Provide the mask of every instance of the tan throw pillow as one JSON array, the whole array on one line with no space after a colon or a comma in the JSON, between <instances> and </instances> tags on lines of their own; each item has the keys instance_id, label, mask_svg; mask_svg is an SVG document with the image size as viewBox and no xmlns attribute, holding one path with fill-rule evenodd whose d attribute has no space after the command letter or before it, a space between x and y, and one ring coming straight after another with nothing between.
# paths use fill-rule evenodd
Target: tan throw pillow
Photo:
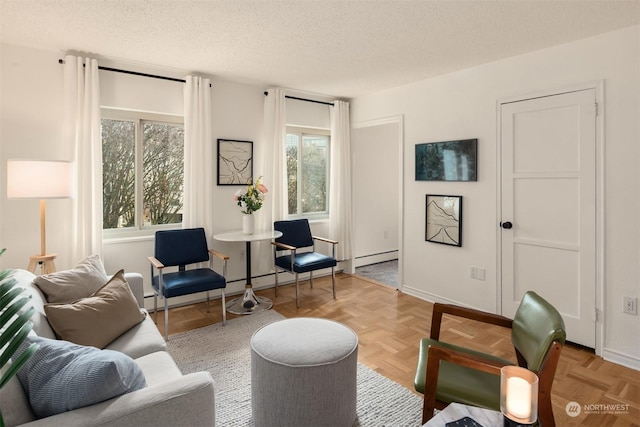
<instances>
[{"instance_id":1,"label":"tan throw pillow","mask_svg":"<svg viewBox=\"0 0 640 427\"><path fill-rule=\"evenodd\" d=\"M120 270L111 280L94 294L89 297L80 299L72 303L64 304L48 304L44 306L49 322L59 338L79 345L92 346L102 349L129 329L142 321L146 315L140 309L128 283L124 278L124 271Z\"/></svg>"},{"instance_id":2,"label":"tan throw pillow","mask_svg":"<svg viewBox=\"0 0 640 427\"><path fill-rule=\"evenodd\" d=\"M66 303L89 296L105 285L108 280L107 275L102 262L98 255L93 255L86 258L77 265L74 269L62 271L36 277L33 281L36 285L43 293L49 303Z\"/></svg>"}]
</instances>

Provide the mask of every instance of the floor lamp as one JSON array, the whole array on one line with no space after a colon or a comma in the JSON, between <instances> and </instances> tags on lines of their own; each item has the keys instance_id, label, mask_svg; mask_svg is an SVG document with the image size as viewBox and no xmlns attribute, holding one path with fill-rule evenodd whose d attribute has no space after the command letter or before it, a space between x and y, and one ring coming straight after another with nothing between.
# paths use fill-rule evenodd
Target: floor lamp
<instances>
[{"instance_id":1,"label":"floor lamp","mask_svg":"<svg viewBox=\"0 0 640 427\"><path fill-rule=\"evenodd\" d=\"M29 257L31 258L27 269L35 274L36 267L40 264L42 274L50 273L55 271L55 262L56 254L47 254L46 249L46 199L63 198L69 198L73 196L74 190L74 170L73 163L66 161L32 160L7 160L7 197L19 199L40 199L40 212L41 246L40 254Z\"/></svg>"}]
</instances>

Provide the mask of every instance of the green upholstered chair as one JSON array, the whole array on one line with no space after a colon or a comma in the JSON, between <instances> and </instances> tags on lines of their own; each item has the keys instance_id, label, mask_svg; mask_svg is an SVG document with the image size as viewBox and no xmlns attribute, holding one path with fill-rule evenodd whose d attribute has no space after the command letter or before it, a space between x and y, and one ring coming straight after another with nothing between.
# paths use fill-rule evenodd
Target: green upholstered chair
<instances>
[{"instance_id":1,"label":"green upholstered chair","mask_svg":"<svg viewBox=\"0 0 640 427\"><path fill-rule=\"evenodd\" d=\"M438 303L434 304L430 337L421 340L418 365L414 384L417 391L424 394L423 423L431 419L435 408L443 410L451 401L500 411L500 367L514 364L510 361L444 342L439 340L442 315L446 314L511 328L511 338L519 366L526 368L536 373L539 378L538 403L538 420L542 427L554 426L555 422L552 409L550 393L561 350L566 337L563 319L555 308L533 291L527 291L523 297L513 320L497 315L457 306Z\"/></svg>"}]
</instances>

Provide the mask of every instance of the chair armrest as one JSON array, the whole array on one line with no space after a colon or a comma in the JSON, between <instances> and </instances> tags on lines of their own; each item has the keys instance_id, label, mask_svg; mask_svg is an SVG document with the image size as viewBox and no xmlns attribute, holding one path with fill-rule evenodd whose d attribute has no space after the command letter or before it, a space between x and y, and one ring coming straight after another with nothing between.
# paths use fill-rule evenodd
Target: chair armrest
<instances>
[{"instance_id":1,"label":"chair armrest","mask_svg":"<svg viewBox=\"0 0 640 427\"><path fill-rule=\"evenodd\" d=\"M219 258L224 261L228 261L229 260L229 256L227 256L227 255L212 249L208 249L209 253Z\"/></svg>"},{"instance_id":2,"label":"chair armrest","mask_svg":"<svg viewBox=\"0 0 640 427\"><path fill-rule=\"evenodd\" d=\"M474 309L462 307L454 305L435 303L433 308L432 321L430 333L430 338L434 340L439 340L442 318L443 314L447 314L465 318L485 323L491 324L508 328L512 328L512 320L503 316L490 313Z\"/></svg>"},{"instance_id":3,"label":"chair armrest","mask_svg":"<svg viewBox=\"0 0 640 427\"><path fill-rule=\"evenodd\" d=\"M432 417L436 402L437 387L440 364L441 361L445 361L495 375L500 375L500 369L507 364L495 360L483 358L479 356L458 351L454 349L430 345L428 349L428 358L427 363L424 395L423 418L422 423L425 423Z\"/></svg>"},{"instance_id":4,"label":"chair armrest","mask_svg":"<svg viewBox=\"0 0 640 427\"><path fill-rule=\"evenodd\" d=\"M322 237L316 236L312 236L313 239L329 243L334 245L339 243L338 241Z\"/></svg>"},{"instance_id":5,"label":"chair armrest","mask_svg":"<svg viewBox=\"0 0 640 427\"><path fill-rule=\"evenodd\" d=\"M273 241L275 242L272 242L272 245L280 249L281 250L288 250L295 251L297 248L293 246L282 243L277 242Z\"/></svg>"},{"instance_id":6,"label":"chair armrest","mask_svg":"<svg viewBox=\"0 0 640 427\"><path fill-rule=\"evenodd\" d=\"M111 399L97 404L37 420L24 425L29 426L95 425L106 426L144 426L155 427L160 424L165 425L211 426L215 424L215 405L213 380L208 372L198 372L190 374Z\"/></svg>"},{"instance_id":7,"label":"chair armrest","mask_svg":"<svg viewBox=\"0 0 640 427\"><path fill-rule=\"evenodd\" d=\"M212 249L208 249L208 253L218 258L223 261L223 276L226 280L227 274L227 265L229 258L230 257L222 253ZM213 270L214 270L213 265L213 258L210 257L209 262L209 267Z\"/></svg>"},{"instance_id":8,"label":"chair armrest","mask_svg":"<svg viewBox=\"0 0 640 427\"><path fill-rule=\"evenodd\" d=\"M164 268L164 265L156 258L151 256L147 257L147 258L153 267L160 269Z\"/></svg>"}]
</instances>

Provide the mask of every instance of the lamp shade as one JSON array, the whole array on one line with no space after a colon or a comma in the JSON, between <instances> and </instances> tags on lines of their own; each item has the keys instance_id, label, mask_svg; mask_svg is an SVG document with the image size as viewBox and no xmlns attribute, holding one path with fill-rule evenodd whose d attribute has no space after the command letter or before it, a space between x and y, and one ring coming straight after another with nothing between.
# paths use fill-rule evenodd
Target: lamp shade
<instances>
[{"instance_id":1,"label":"lamp shade","mask_svg":"<svg viewBox=\"0 0 640 427\"><path fill-rule=\"evenodd\" d=\"M7 165L7 198L31 198L38 199L61 198L69 198L74 196L74 182L75 174L73 163L68 161L36 160L8 160Z\"/></svg>"}]
</instances>

